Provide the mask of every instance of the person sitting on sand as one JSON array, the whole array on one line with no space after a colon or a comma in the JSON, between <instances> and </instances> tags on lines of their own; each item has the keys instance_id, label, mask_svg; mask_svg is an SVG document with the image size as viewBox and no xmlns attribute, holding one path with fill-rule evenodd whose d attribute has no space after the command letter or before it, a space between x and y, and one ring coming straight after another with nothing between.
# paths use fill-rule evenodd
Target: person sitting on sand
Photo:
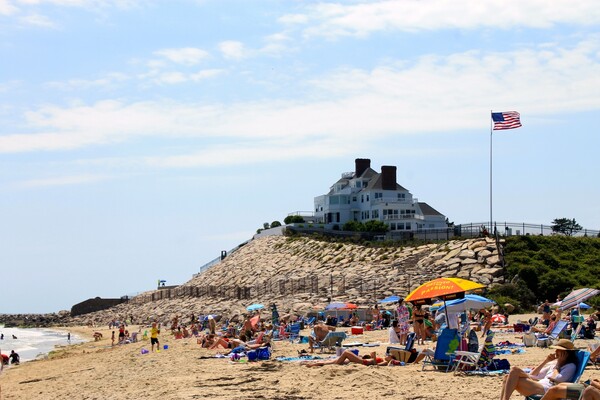
<instances>
[{"instance_id":1,"label":"person sitting on sand","mask_svg":"<svg viewBox=\"0 0 600 400\"><path fill-rule=\"evenodd\" d=\"M566 382L560 383L550 388L542 398L541 400L577 399L581 398L583 400L600 400L600 380L594 379L590 381L588 388L586 385L579 383L572 383Z\"/></svg>"},{"instance_id":2,"label":"person sitting on sand","mask_svg":"<svg viewBox=\"0 0 600 400\"><path fill-rule=\"evenodd\" d=\"M400 339L401 331L398 325L398 321L397 320L393 320L392 322L392 326L388 329L389 341L390 344L400 344Z\"/></svg>"},{"instance_id":3,"label":"person sitting on sand","mask_svg":"<svg viewBox=\"0 0 600 400\"><path fill-rule=\"evenodd\" d=\"M101 332L94 332L93 336L95 341L97 341L101 340L103 336Z\"/></svg>"},{"instance_id":4,"label":"person sitting on sand","mask_svg":"<svg viewBox=\"0 0 600 400\"><path fill-rule=\"evenodd\" d=\"M330 331L335 331L336 327L325 324L323 321L319 321L313 328L313 333L308 337L309 341L309 349L311 353L314 353L314 347L325 338Z\"/></svg>"},{"instance_id":5,"label":"person sitting on sand","mask_svg":"<svg viewBox=\"0 0 600 400\"><path fill-rule=\"evenodd\" d=\"M390 356L383 358L377 357L375 352L361 357L349 350L345 350L340 356L334 359L325 361L308 361L304 363L305 366L310 367L329 365L343 365L353 363L366 366L373 365L381 366L392 365L399 365L399 363Z\"/></svg>"},{"instance_id":6,"label":"person sitting on sand","mask_svg":"<svg viewBox=\"0 0 600 400\"><path fill-rule=\"evenodd\" d=\"M14 351L15 350L11 350L11 354L9 355L10 361L11 364L18 365L20 364L20 358L19 354Z\"/></svg>"},{"instance_id":7,"label":"person sitting on sand","mask_svg":"<svg viewBox=\"0 0 600 400\"><path fill-rule=\"evenodd\" d=\"M557 383L570 381L576 372L577 366L577 358L573 342L566 339L560 339L551 348L557 351L548 355L541 364L528 374L520 368L516 367L511 368L509 374L504 377L500 398L502 400L509 400L514 390L518 391L521 395L528 396L535 394L544 395L551 387Z\"/></svg>"}]
</instances>

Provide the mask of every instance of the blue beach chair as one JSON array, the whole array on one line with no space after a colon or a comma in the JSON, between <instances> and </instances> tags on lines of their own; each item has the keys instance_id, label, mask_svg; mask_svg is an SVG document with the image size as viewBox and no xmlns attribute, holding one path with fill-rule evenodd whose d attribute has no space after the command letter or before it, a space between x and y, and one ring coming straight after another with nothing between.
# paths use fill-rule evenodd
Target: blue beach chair
<instances>
[{"instance_id":1,"label":"blue beach chair","mask_svg":"<svg viewBox=\"0 0 600 400\"><path fill-rule=\"evenodd\" d=\"M460 342L460 337L457 329L450 329L446 328L441 333L438 339L433 357L426 355L422 362L422 370L424 370L427 365L431 365L436 369L448 372L452 367L455 356L455 352L458 350Z\"/></svg>"}]
</instances>

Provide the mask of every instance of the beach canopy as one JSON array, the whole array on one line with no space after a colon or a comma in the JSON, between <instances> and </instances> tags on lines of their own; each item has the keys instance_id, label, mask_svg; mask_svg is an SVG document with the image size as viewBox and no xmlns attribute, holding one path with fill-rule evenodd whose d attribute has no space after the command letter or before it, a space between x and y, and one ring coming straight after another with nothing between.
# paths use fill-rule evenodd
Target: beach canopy
<instances>
[{"instance_id":1,"label":"beach canopy","mask_svg":"<svg viewBox=\"0 0 600 400\"><path fill-rule=\"evenodd\" d=\"M600 290L591 288L582 288L573 291L562 300L559 307L562 311L577 306L581 303L590 298L600 293Z\"/></svg>"},{"instance_id":2,"label":"beach canopy","mask_svg":"<svg viewBox=\"0 0 600 400\"><path fill-rule=\"evenodd\" d=\"M247 311L254 311L262 309L265 307L264 305L255 303L247 307Z\"/></svg>"},{"instance_id":3,"label":"beach canopy","mask_svg":"<svg viewBox=\"0 0 600 400\"><path fill-rule=\"evenodd\" d=\"M356 304L345 302L332 302L325 307L325 310L343 310L356 309L358 308Z\"/></svg>"},{"instance_id":4,"label":"beach canopy","mask_svg":"<svg viewBox=\"0 0 600 400\"><path fill-rule=\"evenodd\" d=\"M431 307L437 307L438 312L442 312L447 308L449 312L460 312L468 310L480 310L485 308L490 307L497 303L492 300L479 295L471 294L467 294L463 297L465 298L448 301L444 307L443 302L434 303Z\"/></svg>"},{"instance_id":5,"label":"beach canopy","mask_svg":"<svg viewBox=\"0 0 600 400\"><path fill-rule=\"evenodd\" d=\"M415 304L426 304L430 303L432 299L437 298L446 301L460 298L464 298L465 292L484 288L485 286L476 282L459 278L440 278L427 282L421 285L411 292L405 299L405 301Z\"/></svg>"},{"instance_id":6,"label":"beach canopy","mask_svg":"<svg viewBox=\"0 0 600 400\"><path fill-rule=\"evenodd\" d=\"M378 301L380 303L394 303L399 301L401 297L394 295L390 296Z\"/></svg>"}]
</instances>

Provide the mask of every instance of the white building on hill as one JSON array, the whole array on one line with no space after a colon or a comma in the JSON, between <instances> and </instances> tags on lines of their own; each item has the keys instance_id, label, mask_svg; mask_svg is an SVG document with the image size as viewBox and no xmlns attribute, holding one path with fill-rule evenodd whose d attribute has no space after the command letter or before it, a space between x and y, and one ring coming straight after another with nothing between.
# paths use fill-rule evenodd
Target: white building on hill
<instances>
[{"instance_id":1,"label":"white building on hill","mask_svg":"<svg viewBox=\"0 0 600 400\"><path fill-rule=\"evenodd\" d=\"M370 159L355 159L355 171L343 173L340 179L332 185L328 193L314 198L314 222L326 224L330 226L338 225L340 230L345 222L352 221L365 222L371 220L377 220L382 221L389 226L389 231L412 231L447 228L445 216L437 211L426 203L420 202L406 189L396 182L396 166L381 166L381 174L370 168Z\"/></svg>"}]
</instances>

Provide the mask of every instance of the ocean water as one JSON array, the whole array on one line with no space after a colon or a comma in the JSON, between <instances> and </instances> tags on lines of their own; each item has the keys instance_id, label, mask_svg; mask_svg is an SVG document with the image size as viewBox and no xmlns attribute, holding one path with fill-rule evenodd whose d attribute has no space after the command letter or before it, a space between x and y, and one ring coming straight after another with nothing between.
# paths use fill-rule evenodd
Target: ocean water
<instances>
[{"instance_id":1,"label":"ocean water","mask_svg":"<svg viewBox=\"0 0 600 400\"><path fill-rule=\"evenodd\" d=\"M57 346L81 343L82 339L72 334L70 342L67 339L67 332L57 331L44 328L6 328L0 325L0 334L4 334L4 339L0 341L0 349L2 354L9 355L12 349L19 354L21 362L29 361L46 355ZM12 339L14 334L17 339Z\"/></svg>"}]
</instances>

